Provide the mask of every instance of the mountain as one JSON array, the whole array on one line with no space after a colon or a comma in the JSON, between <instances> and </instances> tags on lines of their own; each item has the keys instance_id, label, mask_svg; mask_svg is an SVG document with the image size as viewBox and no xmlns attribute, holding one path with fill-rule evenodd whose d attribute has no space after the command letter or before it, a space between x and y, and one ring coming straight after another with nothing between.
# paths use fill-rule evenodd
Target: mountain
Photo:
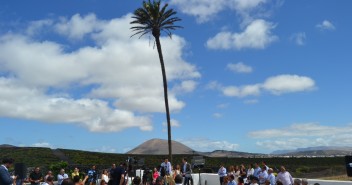
<instances>
[{"instance_id":1,"label":"mountain","mask_svg":"<svg viewBox=\"0 0 352 185\"><path fill-rule=\"evenodd\" d=\"M151 139L141 144L135 148L127 152L127 154L142 154L161 155L167 155L168 153L168 142L167 140L157 139ZM181 143L176 141L172 141L172 153L175 154L194 154L195 152L194 150L185 145Z\"/></svg>"},{"instance_id":2,"label":"mountain","mask_svg":"<svg viewBox=\"0 0 352 185\"><path fill-rule=\"evenodd\" d=\"M352 150L352 147L348 147L330 146L320 146L316 147L298 148L294 150L278 150L271 153L271 154L276 155L281 155L300 156L326 156L339 155L341 156L346 155L350 155Z\"/></svg>"},{"instance_id":3,"label":"mountain","mask_svg":"<svg viewBox=\"0 0 352 185\"><path fill-rule=\"evenodd\" d=\"M6 144L2 144L1 143L0 148L10 148L17 147L12 145Z\"/></svg>"},{"instance_id":4,"label":"mountain","mask_svg":"<svg viewBox=\"0 0 352 185\"><path fill-rule=\"evenodd\" d=\"M216 150L212 152L200 152L196 151L185 145L181 143L176 141L172 141L172 153L175 154L194 154L201 155L209 157L251 157L260 155L261 156L266 155L264 154L255 154L243 152L232 151L220 150ZM157 139L152 139L145 142L133 149L126 153L129 154L142 154L161 155L167 155L168 153L168 142L167 140Z\"/></svg>"},{"instance_id":5,"label":"mountain","mask_svg":"<svg viewBox=\"0 0 352 185\"><path fill-rule=\"evenodd\" d=\"M264 154L259 154L243 152L233 151L220 150L216 150L212 152L198 152L199 155L203 155L209 157L245 157L243 158L252 157L265 157L268 155Z\"/></svg>"}]
</instances>

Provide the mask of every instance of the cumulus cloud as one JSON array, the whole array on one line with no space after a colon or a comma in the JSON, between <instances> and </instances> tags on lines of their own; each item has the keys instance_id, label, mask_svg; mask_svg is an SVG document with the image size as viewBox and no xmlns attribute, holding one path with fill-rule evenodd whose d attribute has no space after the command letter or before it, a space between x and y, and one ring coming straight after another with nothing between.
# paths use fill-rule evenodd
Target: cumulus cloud
<instances>
[{"instance_id":1,"label":"cumulus cloud","mask_svg":"<svg viewBox=\"0 0 352 185\"><path fill-rule=\"evenodd\" d=\"M178 7L182 13L184 13L190 15L195 16L197 20L197 22L202 23L208 21L215 15L221 11L226 8L227 2L228 4L227 0L219 0L215 1L211 0L200 0L202 1L196 0L171 0L171 2L170 3Z\"/></svg>"},{"instance_id":2,"label":"cumulus cloud","mask_svg":"<svg viewBox=\"0 0 352 185\"><path fill-rule=\"evenodd\" d=\"M263 89L269 91L274 94L292 93L293 92L305 91L312 90L315 86L315 82L314 80L310 78L305 76L291 75L279 75L277 76L268 78L262 85Z\"/></svg>"},{"instance_id":3,"label":"cumulus cloud","mask_svg":"<svg viewBox=\"0 0 352 185\"><path fill-rule=\"evenodd\" d=\"M231 151L235 150L239 148L239 144L233 143L231 143L227 141L221 141L211 140L207 138L190 138L186 139L182 139L176 140L188 146L196 151L206 152L210 152L216 150L227 150Z\"/></svg>"},{"instance_id":4,"label":"cumulus cloud","mask_svg":"<svg viewBox=\"0 0 352 185\"><path fill-rule=\"evenodd\" d=\"M222 11L226 10L230 10L234 11L244 19L248 19L253 11L254 10L267 2L267 0L215 0L217 1L209 0L171 0L170 3L177 7L182 13L196 17L197 23L203 23L213 19L216 15Z\"/></svg>"},{"instance_id":5,"label":"cumulus cloud","mask_svg":"<svg viewBox=\"0 0 352 185\"><path fill-rule=\"evenodd\" d=\"M268 92L275 95L282 95L280 94L299 92L312 90L316 88L314 80L309 77L304 76L292 75L284 74L286 75L280 75L267 78L263 83L254 84L250 85L236 86L225 86L216 81L210 82L207 86L208 89L221 91L225 96L233 97L237 97L258 96L264 91Z\"/></svg>"},{"instance_id":6,"label":"cumulus cloud","mask_svg":"<svg viewBox=\"0 0 352 185\"><path fill-rule=\"evenodd\" d=\"M119 131L131 127L137 127L145 131L153 129L152 122L149 112L165 112L160 65L157 52L149 43L149 38L130 38L130 28L131 14L111 20L100 20L93 14L82 16L77 14L69 18L62 18L58 20L42 20L30 24L29 30L36 30L45 29L53 34L57 32L66 40L87 38L94 42L95 46L81 46L76 49L67 50L68 46L51 40L37 40L29 34L10 33L0 36L0 64L1 68L0 85L0 99L5 100L0 102L1 116L15 118L35 120L51 123L66 123L77 124L91 131ZM186 104L178 99L176 95L193 91L196 85L194 79L199 78L200 74L195 67L182 59L182 54L185 43L183 38L174 35L172 40L167 37L161 37L164 51L174 51L164 53L166 69L170 89L178 90L169 94L170 111L180 111ZM138 115L134 112L138 110Z\"/></svg>"},{"instance_id":7,"label":"cumulus cloud","mask_svg":"<svg viewBox=\"0 0 352 185\"><path fill-rule=\"evenodd\" d=\"M79 13L74 15L69 19L65 18L67 17L62 17L60 18L60 22L55 24L55 29L59 34L67 36L71 39L82 39L86 34L90 34L98 30L101 25L102 27L104 21L98 20L96 17L96 15L92 13L82 17Z\"/></svg>"},{"instance_id":8,"label":"cumulus cloud","mask_svg":"<svg viewBox=\"0 0 352 185\"><path fill-rule=\"evenodd\" d=\"M239 33L233 33L226 31L221 32L212 38L208 39L206 46L210 49L234 49L239 50L247 48L258 49L263 49L272 43L278 40L278 37L272 34L272 30L276 27L273 23L268 22L262 19L257 19L252 22L247 26L243 32Z\"/></svg>"},{"instance_id":9,"label":"cumulus cloud","mask_svg":"<svg viewBox=\"0 0 352 185\"><path fill-rule=\"evenodd\" d=\"M352 130L352 124L348 124L344 126L328 126L322 125L318 123L303 123L301 124L293 124L287 127L273 129L269 129L250 132L249 131L248 136L252 138L261 139L261 140L257 142L257 145L261 147L274 150L281 149L292 149L305 147L320 146L345 146L352 138L351 134Z\"/></svg>"},{"instance_id":10,"label":"cumulus cloud","mask_svg":"<svg viewBox=\"0 0 352 185\"><path fill-rule=\"evenodd\" d=\"M329 21L328 20L324 20L323 22L316 25L316 27L322 30L329 30L331 31L336 29L334 25Z\"/></svg>"},{"instance_id":11,"label":"cumulus cloud","mask_svg":"<svg viewBox=\"0 0 352 185\"><path fill-rule=\"evenodd\" d=\"M300 46L304 45L306 40L306 36L305 32L299 32L301 33L296 33L292 35L290 39L296 43L296 44Z\"/></svg>"},{"instance_id":12,"label":"cumulus cloud","mask_svg":"<svg viewBox=\"0 0 352 185\"><path fill-rule=\"evenodd\" d=\"M229 63L227 66L227 68L236 73L251 73L253 71L252 67L244 64L245 63L240 62L238 63Z\"/></svg>"}]
</instances>

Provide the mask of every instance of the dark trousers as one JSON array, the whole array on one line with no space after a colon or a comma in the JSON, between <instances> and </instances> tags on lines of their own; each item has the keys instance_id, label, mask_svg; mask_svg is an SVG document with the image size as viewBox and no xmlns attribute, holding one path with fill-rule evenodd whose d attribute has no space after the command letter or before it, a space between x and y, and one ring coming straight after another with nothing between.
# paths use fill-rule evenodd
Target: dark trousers
<instances>
[{"instance_id":1,"label":"dark trousers","mask_svg":"<svg viewBox=\"0 0 352 185\"><path fill-rule=\"evenodd\" d=\"M224 177L220 177L220 185L224 184L223 183L223 181Z\"/></svg>"},{"instance_id":2,"label":"dark trousers","mask_svg":"<svg viewBox=\"0 0 352 185\"><path fill-rule=\"evenodd\" d=\"M183 185L193 185L193 181L192 177L188 177L186 176L185 175ZM191 184L188 182L191 181Z\"/></svg>"}]
</instances>

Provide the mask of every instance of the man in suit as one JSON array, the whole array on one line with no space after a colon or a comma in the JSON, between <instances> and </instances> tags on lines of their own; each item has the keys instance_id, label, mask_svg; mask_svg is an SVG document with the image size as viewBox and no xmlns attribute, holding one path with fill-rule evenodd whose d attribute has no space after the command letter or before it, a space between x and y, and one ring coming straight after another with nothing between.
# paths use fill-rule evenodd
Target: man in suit
<instances>
[{"instance_id":1,"label":"man in suit","mask_svg":"<svg viewBox=\"0 0 352 185\"><path fill-rule=\"evenodd\" d=\"M14 161L12 158L5 158L4 160L3 158L2 165L0 167L0 185L10 185L15 183L16 179L16 177L11 177L9 172L8 171L9 168L13 165Z\"/></svg>"},{"instance_id":2,"label":"man in suit","mask_svg":"<svg viewBox=\"0 0 352 185\"><path fill-rule=\"evenodd\" d=\"M184 158L182 159L183 165L181 169L182 174L184 178L184 183L182 184L186 185L190 185L189 181L191 181L191 184L193 184L193 180L191 174L192 172L191 165L188 163L186 158Z\"/></svg>"}]
</instances>

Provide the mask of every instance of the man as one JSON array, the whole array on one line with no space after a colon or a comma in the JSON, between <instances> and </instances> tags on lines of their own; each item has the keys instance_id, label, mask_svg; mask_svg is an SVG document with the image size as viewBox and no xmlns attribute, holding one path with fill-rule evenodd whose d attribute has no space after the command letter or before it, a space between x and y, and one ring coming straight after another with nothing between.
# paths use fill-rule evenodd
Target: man
<instances>
[{"instance_id":1,"label":"man","mask_svg":"<svg viewBox=\"0 0 352 185\"><path fill-rule=\"evenodd\" d=\"M267 173L266 168L264 165L261 169L261 172L259 174L259 184L265 184L265 182L268 176L268 171Z\"/></svg>"},{"instance_id":2,"label":"man","mask_svg":"<svg viewBox=\"0 0 352 185\"><path fill-rule=\"evenodd\" d=\"M165 171L165 175L169 176L172 170L171 167L171 163L167 160L169 159L165 158L163 163L161 165L161 169L160 169L161 171L163 167Z\"/></svg>"},{"instance_id":3,"label":"man","mask_svg":"<svg viewBox=\"0 0 352 185\"><path fill-rule=\"evenodd\" d=\"M170 176L172 171L171 167L171 163L167 160L169 159L165 158L163 163L161 165L160 172L160 176L164 178L164 180L163 180L165 185L172 182L169 182L173 180Z\"/></svg>"},{"instance_id":4,"label":"man","mask_svg":"<svg viewBox=\"0 0 352 185\"><path fill-rule=\"evenodd\" d=\"M251 180L251 184L249 185L258 185L259 180L258 177L252 176Z\"/></svg>"},{"instance_id":5,"label":"man","mask_svg":"<svg viewBox=\"0 0 352 185\"><path fill-rule=\"evenodd\" d=\"M262 166L266 166L265 167L268 172L269 167L267 165L265 161L262 161Z\"/></svg>"},{"instance_id":6,"label":"man","mask_svg":"<svg viewBox=\"0 0 352 185\"><path fill-rule=\"evenodd\" d=\"M97 176L96 167L94 164L90 170L89 170L87 174L88 176L88 181L89 185L94 185L96 184Z\"/></svg>"},{"instance_id":7,"label":"man","mask_svg":"<svg viewBox=\"0 0 352 185\"><path fill-rule=\"evenodd\" d=\"M13 163L14 163L14 159L10 158L4 158L2 161L2 165L0 167L0 185L10 185L16 182L16 177L11 177L9 172L8 171L9 168L12 167Z\"/></svg>"},{"instance_id":8,"label":"man","mask_svg":"<svg viewBox=\"0 0 352 185\"><path fill-rule=\"evenodd\" d=\"M45 181L45 182L41 184L43 185L53 185L54 184L53 181L53 176L48 176Z\"/></svg>"},{"instance_id":9,"label":"man","mask_svg":"<svg viewBox=\"0 0 352 185\"><path fill-rule=\"evenodd\" d=\"M224 177L227 176L227 171L223 164L221 164L219 169L218 172L220 183L220 185L223 185Z\"/></svg>"},{"instance_id":10,"label":"man","mask_svg":"<svg viewBox=\"0 0 352 185\"><path fill-rule=\"evenodd\" d=\"M232 173L229 177L229 180L228 185L237 185L236 180L235 182L235 178L233 174Z\"/></svg>"},{"instance_id":11,"label":"man","mask_svg":"<svg viewBox=\"0 0 352 185\"><path fill-rule=\"evenodd\" d=\"M192 172L191 165L188 163L186 158L183 158L182 161L183 165L181 169L182 176L185 178L184 181L184 183L182 184L186 185L190 185L189 181L191 181L192 183L190 184L194 184L193 183L192 181L193 181L191 174Z\"/></svg>"},{"instance_id":12,"label":"man","mask_svg":"<svg viewBox=\"0 0 352 185\"><path fill-rule=\"evenodd\" d=\"M115 167L111 172L110 176L111 176L110 180L112 185L122 185L124 184L125 176L125 170L124 166L126 166L122 163L121 162L120 166Z\"/></svg>"},{"instance_id":13,"label":"man","mask_svg":"<svg viewBox=\"0 0 352 185\"><path fill-rule=\"evenodd\" d=\"M48 177L50 176L53 177L52 172L50 169L44 177L44 182L46 182Z\"/></svg>"},{"instance_id":14,"label":"man","mask_svg":"<svg viewBox=\"0 0 352 185\"><path fill-rule=\"evenodd\" d=\"M283 185L291 185L293 184L293 180L292 177L288 171L287 172L284 166L281 166L280 168L280 172L278 173L276 181L280 181Z\"/></svg>"},{"instance_id":15,"label":"man","mask_svg":"<svg viewBox=\"0 0 352 185\"><path fill-rule=\"evenodd\" d=\"M35 167L34 171L32 173L31 172L29 176L29 180L31 184L32 185L40 185L40 183L43 179L42 172L41 174L40 169L39 167Z\"/></svg>"},{"instance_id":16,"label":"man","mask_svg":"<svg viewBox=\"0 0 352 185\"><path fill-rule=\"evenodd\" d=\"M301 185L301 180L299 179L294 179L294 184L292 185Z\"/></svg>"},{"instance_id":17,"label":"man","mask_svg":"<svg viewBox=\"0 0 352 185\"><path fill-rule=\"evenodd\" d=\"M112 174L116 167L116 164L113 163L111 168L109 172L109 178L111 178L111 174Z\"/></svg>"},{"instance_id":18,"label":"man","mask_svg":"<svg viewBox=\"0 0 352 185\"><path fill-rule=\"evenodd\" d=\"M259 167L258 163L254 163L254 170L253 175L258 178L259 178L259 173L261 172L261 168Z\"/></svg>"},{"instance_id":19,"label":"man","mask_svg":"<svg viewBox=\"0 0 352 185\"><path fill-rule=\"evenodd\" d=\"M175 185L182 185L183 177L179 174L175 176Z\"/></svg>"},{"instance_id":20,"label":"man","mask_svg":"<svg viewBox=\"0 0 352 185\"><path fill-rule=\"evenodd\" d=\"M68 175L66 174L64 169L61 169L59 174L57 176L58 185L61 185L63 181L64 180L68 178Z\"/></svg>"},{"instance_id":21,"label":"man","mask_svg":"<svg viewBox=\"0 0 352 185\"><path fill-rule=\"evenodd\" d=\"M302 185L308 185L308 183L307 179L303 178L302 181Z\"/></svg>"},{"instance_id":22,"label":"man","mask_svg":"<svg viewBox=\"0 0 352 185\"><path fill-rule=\"evenodd\" d=\"M274 169L270 168L268 170L268 175L267 179L270 183L270 185L275 185L276 183L275 175L273 174L273 170Z\"/></svg>"}]
</instances>

